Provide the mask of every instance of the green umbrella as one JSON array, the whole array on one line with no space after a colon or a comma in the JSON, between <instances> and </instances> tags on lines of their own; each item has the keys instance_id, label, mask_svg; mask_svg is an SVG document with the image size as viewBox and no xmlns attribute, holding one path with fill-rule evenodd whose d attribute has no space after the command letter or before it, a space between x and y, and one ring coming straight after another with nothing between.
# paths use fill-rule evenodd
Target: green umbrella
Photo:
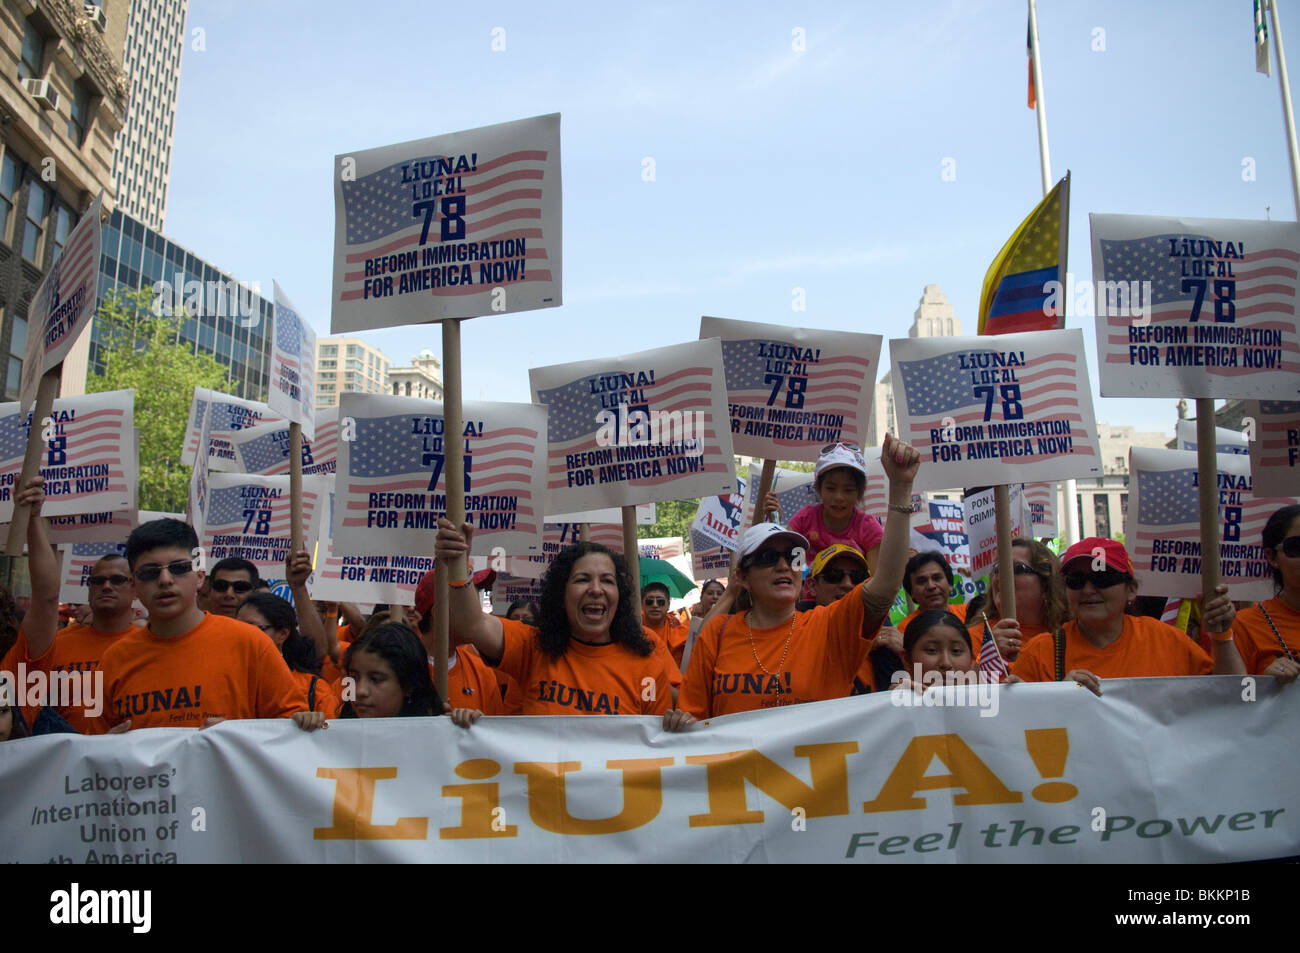
<instances>
[{"instance_id":1,"label":"green umbrella","mask_svg":"<svg viewBox=\"0 0 1300 953\"><path fill-rule=\"evenodd\" d=\"M663 560L646 557L639 557L640 581L642 588L653 581L666 586L673 598L681 598L698 586L671 564Z\"/></svg>"}]
</instances>

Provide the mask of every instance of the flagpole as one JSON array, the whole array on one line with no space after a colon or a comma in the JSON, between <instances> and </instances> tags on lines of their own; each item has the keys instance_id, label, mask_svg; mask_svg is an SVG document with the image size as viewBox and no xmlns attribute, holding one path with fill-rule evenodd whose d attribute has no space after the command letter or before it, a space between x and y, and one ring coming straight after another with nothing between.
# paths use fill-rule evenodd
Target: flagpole
<instances>
[{"instance_id":1,"label":"flagpole","mask_svg":"<svg viewBox=\"0 0 1300 953\"><path fill-rule=\"evenodd\" d=\"M1036 6L1036 0L1028 0L1029 32L1032 68L1035 87L1035 106L1039 145L1042 192L1045 197L1052 187L1052 179L1046 119L1045 97L1039 53ZM1066 546L1070 545L1079 540L1079 530L1077 504L1077 485L1075 479L1068 479L1062 486L1061 508L1064 512L1064 531ZM1067 276L1061 275L1060 279L1063 283Z\"/></svg>"},{"instance_id":2,"label":"flagpole","mask_svg":"<svg viewBox=\"0 0 1300 953\"><path fill-rule=\"evenodd\" d=\"M1286 63L1276 0L1268 0L1268 6L1272 13L1273 35L1278 64L1278 70L1293 186L1293 198L1295 203L1297 220L1300 220L1300 150L1297 146L1297 138Z\"/></svg>"}]
</instances>

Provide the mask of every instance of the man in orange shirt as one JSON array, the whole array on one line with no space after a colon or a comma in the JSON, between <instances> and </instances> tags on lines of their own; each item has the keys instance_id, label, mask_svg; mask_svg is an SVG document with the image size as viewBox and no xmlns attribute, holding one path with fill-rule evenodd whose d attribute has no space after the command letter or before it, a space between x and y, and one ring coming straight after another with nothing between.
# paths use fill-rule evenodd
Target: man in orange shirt
<instances>
[{"instance_id":1,"label":"man in orange shirt","mask_svg":"<svg viewBox=\"0 0 1300 953\"><path fill-rule=\"evenodd\" d=\"M235 619L239 608L247 594L263 586L256 566L248 560L238 557L228 557L216 562L199 590L199 606L213 613Z\"/></svg>"},{"instance_id":2,"label":"man in orange shirt","mask_svg":"<svg viewBox=\"0 0 1300 953\"><path fill-rule=\"evenodd\" d=\"M149 611L148 628L131 631L106 651L101 662L105 686L105 705L99 728L203 727L225 719L287 717L306 710L306 698L271 640L254 626L198 609L196 597L204 578L192 562L199 545L193 528L177 519L160 519L137 526L127 539L126 553L139 597Z\"/></svg>"},{"instance_id":3,"label":"man in orange shirt","mask_svg":"<svg viewBox=\"0 0 1300 953\"><path fill-rule=\"evenodd\" d=\"M641 597L642 605L642 623L644 628L652 632L665 645L679 669L689 627L683 625L675 614L669 612L670 594L668 587L662 582L648 582L642 589Z\"/></svg>"}]
</instances>

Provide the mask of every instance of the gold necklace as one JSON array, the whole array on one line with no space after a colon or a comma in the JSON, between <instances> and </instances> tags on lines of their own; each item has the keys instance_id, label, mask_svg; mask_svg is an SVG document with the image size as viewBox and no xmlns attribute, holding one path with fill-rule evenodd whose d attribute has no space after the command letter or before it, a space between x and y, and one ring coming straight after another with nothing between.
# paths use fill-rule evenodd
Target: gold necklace
<instances>
[{"instance_id":1,"label":"gold necklace","mask_svg":"<svg viewBox=\"0 0 1300 953\"><path fill-rule=\"evenodd\" d=\"M787 636L781 660L775 673L769 671L763 663L757 652L752 632L751 615L752 611L745 614L747 629L751 646L751 650L756 662L763 673L769 677L776 676L776 690L778 695L782 694L780 675L783 669L791 642L797 616L797 612L792 615L790 631Z\"/></svg>"}]
</instances>

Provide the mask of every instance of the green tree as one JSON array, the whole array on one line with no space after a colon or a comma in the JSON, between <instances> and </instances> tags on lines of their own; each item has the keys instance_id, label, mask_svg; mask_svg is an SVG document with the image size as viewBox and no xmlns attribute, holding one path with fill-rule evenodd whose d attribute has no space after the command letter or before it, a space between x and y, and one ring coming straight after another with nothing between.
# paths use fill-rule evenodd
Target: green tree
<instances>
[{"instance_id":1,"label":"green tree","mask_svg":"<svg viewBox=\"0 0 1300 953\"><path fill-rule=\"evenodd\" d=\"M225 391L230 387L227 369L208 354L197 354L179 337L186 315L156 315L152 308L152 292L146 288L131 293L118 288L101 303L96 315L104 373L88 375L87 393L134 389L134 421L140 433L139 462L139 508L183 513L188 497L191 468L179 463L192 397L197 386Z\"/></svg>"},{"instance_id":2,"label":"green tree","mask_svg":"<svg viewBox=\"0 0 1300 953\"><path fill-rule=\"evenodd\" d=\"M699 505L699 499L660 502L656 504L656 524L637 526L638 538L674 537L679 536L686 537L689 550L689 529Z\"/></svg>"}]
</instances>

